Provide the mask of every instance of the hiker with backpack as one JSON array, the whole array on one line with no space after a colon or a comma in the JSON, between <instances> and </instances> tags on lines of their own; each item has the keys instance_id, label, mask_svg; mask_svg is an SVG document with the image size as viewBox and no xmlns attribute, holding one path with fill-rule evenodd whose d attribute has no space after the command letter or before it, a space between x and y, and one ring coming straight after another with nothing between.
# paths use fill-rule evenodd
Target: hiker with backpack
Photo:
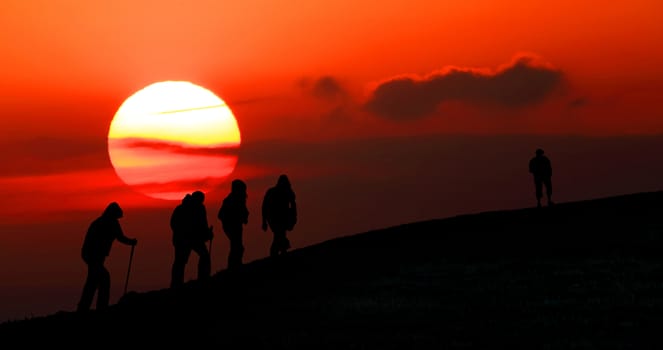
<instances>
[{"instance_id":1,"label":"hiker with backpack","mask_svg":"<svg viewBox=\"0 0 663 350\"><path fill-rule=\"evenodd\" d=\"M82 258L88 268L87 275L80 299L77 308L78 312L89 311L95 294L97 292L96 310L106 309L109 305L110 293L110 284L111 280L109 272L104 265L106 257L109 256L113 242L116 240L124 244L134 247L137 243L137 239L126 237L118 220L123 217L123 211L117 202L112 202L105 209L103 213L90 224L86 233L81 251Z\"/></svg>"},{"instance_id":2,"label":"hiker with backpack","mask_svg":"<svg viewBox=\"0 0 663 350\"><path fill-rule=\"evenodd\" d=\"M291 186L290 180L287 175L283 174L279 176L276 185L268 189L264 196L262 204L262 230L266 232L269 226L273 234L273 240L270 249L270 257L274 257L285 254L291 246L287 234L288 231L292 231L297 221L297 210L295 194Z\"/></svg>"},{"instance_id":3,"label":"hiker with backpack","mask_svg":"<svg viewBox=\"0 0 663 350\"><path fill-rule=\"evenodd\" d=\"M247 224L249 213L246 202L247 200L247 187L244 181L236 179L231 182L231 191L224 199L217 215L222 224L222 228L230 243L230 249L227 264L228 269L235 269L243 264L243 255L244 251L243 240L243 225Z\"/></svg>"},{"instance_id":4,"label":"hiker with backpack","mask_svg":"<svg viewBox=\"0 0 663 350\"><path fill-rule=\"evenodd\" d=\"M171 216L170 225L172 232L172 241L174 248L174 258L171 270L171 287L178 287L184 284L184 277L186 265L188 262L192 251L198 255L197 278L199 280L207 279L211 274L211 257L206 242L211 240L213 236L212 226L208 226L207 215L206 209L204 203L205 196L203 192L196 191L191 194L185 195L181 202L174 210Z\"/></svg>"}]
</instances>

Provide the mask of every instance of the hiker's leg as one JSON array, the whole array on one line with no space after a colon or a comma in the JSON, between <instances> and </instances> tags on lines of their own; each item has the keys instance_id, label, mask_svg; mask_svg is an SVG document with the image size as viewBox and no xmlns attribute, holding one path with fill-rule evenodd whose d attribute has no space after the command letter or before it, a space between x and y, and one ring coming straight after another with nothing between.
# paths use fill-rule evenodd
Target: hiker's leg
<instances>
[{"instance_id":1,"label":"hiker's leg","mask_svg":"<svg viewBox=\"0 0 663 350\"><path fill-rule=\"evenodd\" d=\"M192 249L188 246L178 245L175 248L175 253L174 260L172 265L171 274L171 282L170 286L173 287L181 286L184 282L185 267L188 262L189 257Z\"/></svg>"},{"instance_id":2,"label":"hiker's leg","mask_svg":"<svg viewBox=\"0 0 663 350\"><path fill-rule=\"evenodd\" d=\"M228 258L227 263L227 267L229 268L233 268L235 267L236 255L236 246L235 239L232 235L229 235L229 239L230 245Z\"/></svg>"},{"instance_id":3,"label":"hiker's leg","mask_svg":"<svg viewBox=\"0 0 663 350\"><path fill-rule=\"evenodd\" d=\"M238 231L234 240L235 248L234 250L236 254L235 256L235 260L237 265L242 265L243 263L243 256L245 249L243 245L243 230L240 228Z\"/></svg>"},{"instance_id":4,"label":"hiker's leg","mask_svg":"<svg viewBox=\"0 0 663 350\"><path fill-rule=\"evenodd\" d=\"M283 234L282 240L282 244L281 251L282 249L282 254L287 252L290 247L291 247L289 239L287 237L287 231L284 231Z\"/></svg>"},{"instance_id":5,"label":"hiker's leg","mask_svg":"<svg viewBox=\"0 0 663 350\"><path fill-rule=\"evenodd\" d=\"M544 180L544 184L546 187L546 192L548 203L548 204L552 204L552 183L551 178L547 178Z\"/></svg>"},{"instance_id":6,"label":"hiker's leg","mask_svg":"<svg viewBox=\"0 0 663 350\"><path fill-rule=\"evenodd\" d=\"M236 233L232 235L232 239L230 241L230 252L228 260L228 268L234 267L238 267L236 266L242 265L242 260L244 249L242 242L242 238L241 233Z\"/></svg>"},{"instance_id":7,"label":"hiker's leg","mask_svg":"<svg viewBox=\"0 0 663 350\"><path fill-rule=\"evenodd\" d=\"M270 248L270 257L274 257L278 255L279 250L278 241L278 236L276 232L275 231L271 231L273 232L273 237L272 242Z\"/></svg>"},{"instance_id":8,"label":"hiker's leg","mask_svg":"<svg viewBox=\"0 0 663 350\"><path fill-rule=\"evenodd\" d=\"M229 253L227 259L227 268L229 269L234 267L234 254L232 240L230 243L230 248Z\"/></svg>"},{"instance_id":9,"label":"hiker's leg","mask_svg":"<svg viewBox=\"0 0 663 350\"><path fill-rule=\"evenodd\" d=\"M543 182L540 178L536 177L534 179L535 189L535 193L537 201L537 206L540 206L541 204L541 199L543 195L542 189L543 183Z\"/></svg>"},{"instance_id":10,"label":"hiker's leg","mask_svg":"<svg viewBox=\"0 0 663 350\"><path fill-rule=\"evenodd\" d=\"M286 252L288 247L289 243L286 237L286 233L285 229L279 229L274 232L275 236L276 248L277 254L282 254Z\"/></svg>"},{"instance_id":11,"label":"hiker's leg","mask_svg":"<svg viewBox=\"0 0 663 350\"><path fill-rule=\"evenodd\" d=\"M109 304L110 294L110 285L111 281L110 279L110 275L107 269L102 265L99 274L100 274L99 279L99 286L97 298L96 309L101 310L107 308Z\"/></svg>"},{"instance_id":12,"label":"hiker's leg","mask_svg":"<svg viewBox=\"0 0 663 350\"><path fill-rule=\"evenodd\" d=\"M237 238L237 263L240 265L244 264L243 263L243 256L245 249L243 245L243 236L241 231L240 231Z\"/></svg>"},{"instance_id":13,"label":"hiker's leg","mask_svg":"<svg viewBox=\"0 0 663 350\"><path fill-rule=\"evenodd\" d=\"M99 277L98 266L95 266L95 264L88 264L88 270L86 280L84 284L81 296L79 302L77 306L77 311L86 311L90 309L96 291L99 283Z\"/></svg>"},{"instance_id":14,"label":"hiker's leg","mask_svg":"<svg viewBox=\"0 0 663 350\"><path fill-rule=\"evenodd\" d=\"M201 241L194 245L193 250L198 254L199 260L198 258L197 279L202 280L208 278L211 274L211 258L205 242Z\"/></svg>"}]
</instances>

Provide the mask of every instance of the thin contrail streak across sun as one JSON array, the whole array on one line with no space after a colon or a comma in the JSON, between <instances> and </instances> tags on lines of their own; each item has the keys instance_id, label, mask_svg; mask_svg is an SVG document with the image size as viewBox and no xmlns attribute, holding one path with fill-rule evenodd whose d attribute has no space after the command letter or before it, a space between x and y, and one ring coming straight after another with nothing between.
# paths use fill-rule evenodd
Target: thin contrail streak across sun
<instances>
[{"instance_id":1,"label":"thin contrail streak across sun","mask_svg":"<svg viewBox=\"0 0 663 350\"><path fill-rule=\"evenodd\" d=\"M167 111L156 112L153 114L168 114L184 112L198 110L211 109L216 108L220 108L226 106L226 104L221 104L217 105L199 107L195 107L183 109Z\"/></svg>"}]
</instances>

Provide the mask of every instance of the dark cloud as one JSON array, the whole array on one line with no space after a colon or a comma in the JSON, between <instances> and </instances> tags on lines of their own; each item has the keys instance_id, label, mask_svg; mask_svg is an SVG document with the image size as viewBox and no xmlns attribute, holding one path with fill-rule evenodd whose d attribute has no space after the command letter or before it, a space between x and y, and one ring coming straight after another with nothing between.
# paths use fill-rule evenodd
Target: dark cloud
<instances>
[{"instance_id":1,"label":"dark cloud","mask_svg":"<svg viewBox=\"0 0 663 350\"><path fill-rule=\"evenodd\" d=\"M319 99L329 101L337 101L346 97L348 94L346 90L339 81L338 79L331 76L322 76L312 81L309 79L301 79L298 85L309 94Z\"/></svg>"},{"instance_id":2,"label":"dark cloud","mask_svg":"<svg viewBox=\"0 0 663 350\"><path fill-rule=\"evenodd\" d=\"M338 81L334 78L329 76L325 76L318 79L314 84L312 90L314 96L325 99L329 99L333 100L345 95L345 91Z\"/></svg>"},{"instance_id":3,"label":"dark cloud","mask_svg":"<svg viewBox=\"0 0 663 350\"><path fill-rule=\"evenodd\" d=\"M382 83L373 92L365 106L368 110L379 116L396 120L416 119L432 113L442 101L459 101L476 105L493 105L513 108L534 104L543 100L562 82L562 72L547 65L538 64L535 58L530 56L519 56L510 64L493 73L470 69L454 68L422 78L406 77L395 78Z\"/></svg>"},{"instance_id":4,"label":"dark cloud","mask_svg":"<svg viewBox=\"0 0 663 350\"><path fill-rule=\"evenodd\" d=\"M129 148L144 148L169 152L172 153L190 155L226 155L231 154L236 155L238 152L239 146L225 147L197 147L185 146L178 144L167 142L150 139L132 138L128 138L124 139L116 139L111 141Z\"/></svg>"},{"instance_id":5,"label":"dark cloud","mask_svg":"<svg viewBox=\"0 0 663 350\"><path fill-rule=\"evenodd\" d=\"M568 106L571 108L577 108L582 107L586 105L588 101L584 98L580 97L581 98L577 98L569 102Z\"/></svg>"},{"instance_id":6,"label":"dark cloud","mask_svg":"<svg viewBox=\"0 0 663 350\"><path fill-rule=\"evenodd\" d=\"M0 177L31 176L49 175L101 169L106 169L112 166L109 158L108 145L105 139L97 139L73 138L69 139L48 137L42 137L26 140L0 143L0 147L5 153L2 159L3 164L0 168ZM187 155L237 155L240 147L188 147L171 143L147 139L127 138L128 139L112 140L111 142L123 143L123 147L136 148L145 148Z\"/></svg>"},{"instance_id":7,"label":"dark cloud","mask_svg":"<svg viewBox=\"0 0 663 350\"><path fill-rule=\"evenodd\" d=\"M187 192L189 193L198 189L212 188L216 188L227 179L225 177L206 177L208 178L196 179L190 179L166 182L157 182L133 184L131 186L133 190L142 193L156 193L179 192Z\"/></svg>"}]
</instances>

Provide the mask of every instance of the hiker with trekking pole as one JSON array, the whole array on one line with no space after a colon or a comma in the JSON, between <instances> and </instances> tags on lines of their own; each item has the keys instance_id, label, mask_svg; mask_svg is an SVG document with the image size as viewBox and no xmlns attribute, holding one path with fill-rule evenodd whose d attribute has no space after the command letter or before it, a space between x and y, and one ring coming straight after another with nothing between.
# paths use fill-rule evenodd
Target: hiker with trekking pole
<instances>
[{"instance_id":1,"label":"hiker with trekking pole","mask_svg":"<svg viewBox=\"0 0 663 350\"><path fill-rule=\"evenodd\" d=\"M87 275L80 299L77 306L77 312L89 311L96 292L97 294L96 310L106 309L109 305L111 280L109 272L104 265L106 257L109 256L112 245L115 240L132 247L129 265L130 272L134 249L137 243L137 239L126 237L118 220L123 217L123 211L117 202L112 202L105 209L103 213L90 224L86 233L81 251L81 255L88 268ZM129 273L127 273L127 284L128 282ZM125 283L125 294L127 286Z\"/></svg>"},{"instance_id":2,"label":"hiker with trekking pole","mask_svg":"<svg viewBox=\"0 0 663 350\"><path fill-rule=\"evenodd\" d=\"M185 269L192 251L198 255L197 280L205 280L211 276L211 260L210 253L213 236L213 227L208 224L206 208L204 204L205 194L199 190L185 196L182 201L173 211L170 221L170 225L172 232L172 241L174 249L174 258L171 270L171 288L183 286L184 282ZM210 246L209 249L205 243L210 240Z\"/></svg>"}]
</instances>

